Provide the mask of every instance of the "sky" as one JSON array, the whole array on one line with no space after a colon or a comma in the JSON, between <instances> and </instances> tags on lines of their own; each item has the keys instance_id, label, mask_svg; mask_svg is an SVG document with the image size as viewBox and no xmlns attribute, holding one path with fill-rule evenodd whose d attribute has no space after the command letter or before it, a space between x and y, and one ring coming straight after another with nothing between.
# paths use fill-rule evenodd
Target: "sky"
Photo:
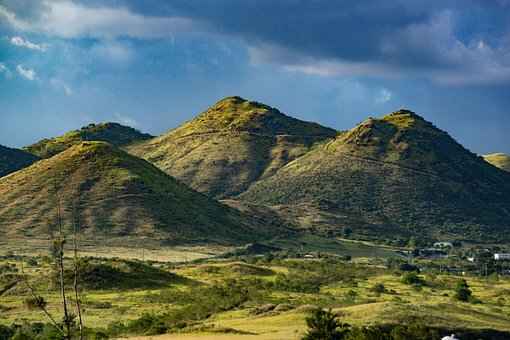
<instances>
[{"instance_id":1,"label":"sky","mask_svg":"<svg viewBox=\"0 0 510 340\"><path fill-rule=\"evenodd\" d=\"M332 1L328 0L0 0L0 144L17 148L94 122L115 121L157 135L177 126L226 96L236 95L268 104L292 116L342 130L349 129L368 117L378 117L403 107L413 110L449 133L471 151L481 154L496 152L510 153L510 0L391 0Z\"/></svg>"}]
</instances>

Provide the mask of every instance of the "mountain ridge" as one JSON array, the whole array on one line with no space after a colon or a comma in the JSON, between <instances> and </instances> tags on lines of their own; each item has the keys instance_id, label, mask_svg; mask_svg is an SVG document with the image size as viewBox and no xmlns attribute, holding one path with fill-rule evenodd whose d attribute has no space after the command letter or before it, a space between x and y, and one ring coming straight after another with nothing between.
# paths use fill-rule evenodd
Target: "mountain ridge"
<instances>
[{"instance_id":1,"label":"mountain ridge","mask_svg":"<svg viewBox=\"0 0 510 340\"><path fill-rule=\"evenodd\" d=\"M286 163L305 153L316 144L336 136L337 132L333 129L323 127L319 124L306 122L290 117L267 105L246 100L240 97L226 97L193 119L159 137L127 147L128 151L136 156L142 157L155 164L166 172L188 184L194 189L216 198L232 197L244 191L256 180L269 176Z\"/></svg>"},{"instance_id":2,"label":"mountain ridge","mask_svg":"<svg viewBox=\"0 0 510 340\"><path fill-rule=\"evenodd\" d=\"M5 238L32 237L48 234L48 228L56 222L56 197L60 197L64 219L71 222L74 218L72 211L76 211L84 227L83 237L92 237L95 233L107 231L112 239L130 236L142 237L169 242L195 242L204 241L220 243L242 243L267 237L277 232L274 225L269 228L256 223L251 219L237 211L194 191L147 162L132 156L105 142L88 141L75 145L58 154L11 175L0 179L0 232Z\"/></svg>"}]
</instances>

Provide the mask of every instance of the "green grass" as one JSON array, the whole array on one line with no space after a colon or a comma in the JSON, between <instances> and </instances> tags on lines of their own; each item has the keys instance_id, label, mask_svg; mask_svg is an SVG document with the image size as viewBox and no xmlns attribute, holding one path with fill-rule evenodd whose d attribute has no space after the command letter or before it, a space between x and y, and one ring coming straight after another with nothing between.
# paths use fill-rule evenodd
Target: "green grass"
<instances>
[{"instance_id":1,"label":"green grass","mask_svg":"<svg viewBox=\"0 0 510 340\"><path fill-rule=\"evenodd\" d=\"M116 330L117 334L143 336L148 330L144 324L154 322L174 334L164 335L162 339L194 338L215 339L228 338L234 334L235 338L272 339L298 339L305 329L304 320L312 306L331 308L341 316L343 321L358 326L402 323L406 324L414 320L421 320L430 326L446 329L491 329L510 332L510 299L505 298L505 292L510 291L510 279L491 281L475 277L465 277L475 296L481 303L463 303L453 299L454 289L458 276L422 274L424 284L419 287L402 283L400 274L376 264L355 264L343 261L321 260L277 259L269 262L260 258L252 258L253 264L226 260L168 266L163 263L155 263L154 269L141 264L136 267L141 279L144 275L150 280L157 279L157 286L148 287L137 285L138 277L124 278L133 284L106 286L99 290L90 285L83 293L84 317L87 325L105 329ZM8 325L14 322L45 320L38 310L28 310L22 303L28 292L19 284L0 298L2 313L0 324ZM58 314L60 309L58 293L41 283L40 274L51 271L51 265L39 259L37 265L29 266L25 261L25 270L38 290L46 298L51 313ZM130 268L129 262L117 260L96 260L107 266ZM306 282L318 283L319 289L309 293ZM13 263L20 269L19 259L3 259L0 264ZM281 277L289 277L294 286L282 285ZM377 285L384 285L384 290L373 290ZM146 321L140 324L142 316Z\"/></svg>"}]
</instances>

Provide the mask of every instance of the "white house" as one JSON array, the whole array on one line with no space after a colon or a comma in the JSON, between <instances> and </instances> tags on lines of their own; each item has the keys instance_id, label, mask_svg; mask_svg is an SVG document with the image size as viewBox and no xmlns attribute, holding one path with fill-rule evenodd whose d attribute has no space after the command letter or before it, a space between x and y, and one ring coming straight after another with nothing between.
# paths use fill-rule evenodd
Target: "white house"
<instances>
[{"instance_id":1,"label":"white house","mask_svg":"<svg viewBox=\"0 0 510 340\"><path fill-rule=\"evenodd\" d=\"M459 340L458 337L457 339L453 333L451 336L446 336L441 339L442 340Z\"/></svg>"},{"instance_id":2,"label":"white house","mask_svg":"<svg viewBox=\"0 0 510 340\"><path fill-rule=\"evenodd\" d=\"M437 242L435 243L434 243L433 247L436 248L453 248L453 244L450 242Z\"/></svg>"},{"instance_id":3,"label":"white house","mask_svg":"<svg viewBox=\"0 0 510 340\"><path fill-rule=\"evenodd\" d=\"M494 254L494 259L497 260L510 260L510 253L498 253Z\"/></svg>"}]
</instances>

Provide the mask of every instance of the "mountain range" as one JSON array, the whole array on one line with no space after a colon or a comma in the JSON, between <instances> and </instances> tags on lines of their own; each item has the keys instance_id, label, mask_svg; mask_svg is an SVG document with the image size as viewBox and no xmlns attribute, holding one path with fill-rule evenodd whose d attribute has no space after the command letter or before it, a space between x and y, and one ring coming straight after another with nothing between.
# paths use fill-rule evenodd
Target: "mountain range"
<instances>
[{"instance_id":1,"label":"mountain range","mask_svg":"<svg viewBox=\"0 0 510 340\"><path fill-rule=\"evenodd\" d=\"M370 118L348 131L339 131L293 118L267 105L237 97L227 97L186 123L158 137L154 137L115 123L94 124L58 137L41 141L18 151L20 155L33 154L31 161L17 167L22 168L41 157L45 159L0 179L0 232L7 234L32 236L42 232L55 210L55 195L64 198L66 214L70 214L72 202L79 207L81 217L89 231L106 229L118 236L142 236L173 241L196 240L237 243L270 238L288 233L289 229L332 236L343 235L347 229L357 238L406 239L412 236L428 239L462 239L476 242L509 241L510 215L510 173L505 171L505 157L501 155L481 157L464 148L447 133L410 110L400 110L378 118ZM62 184L53 190L51 181ZM14 227L8 229L1 227L8 224Z\"/></svg>"}]
</instances>

